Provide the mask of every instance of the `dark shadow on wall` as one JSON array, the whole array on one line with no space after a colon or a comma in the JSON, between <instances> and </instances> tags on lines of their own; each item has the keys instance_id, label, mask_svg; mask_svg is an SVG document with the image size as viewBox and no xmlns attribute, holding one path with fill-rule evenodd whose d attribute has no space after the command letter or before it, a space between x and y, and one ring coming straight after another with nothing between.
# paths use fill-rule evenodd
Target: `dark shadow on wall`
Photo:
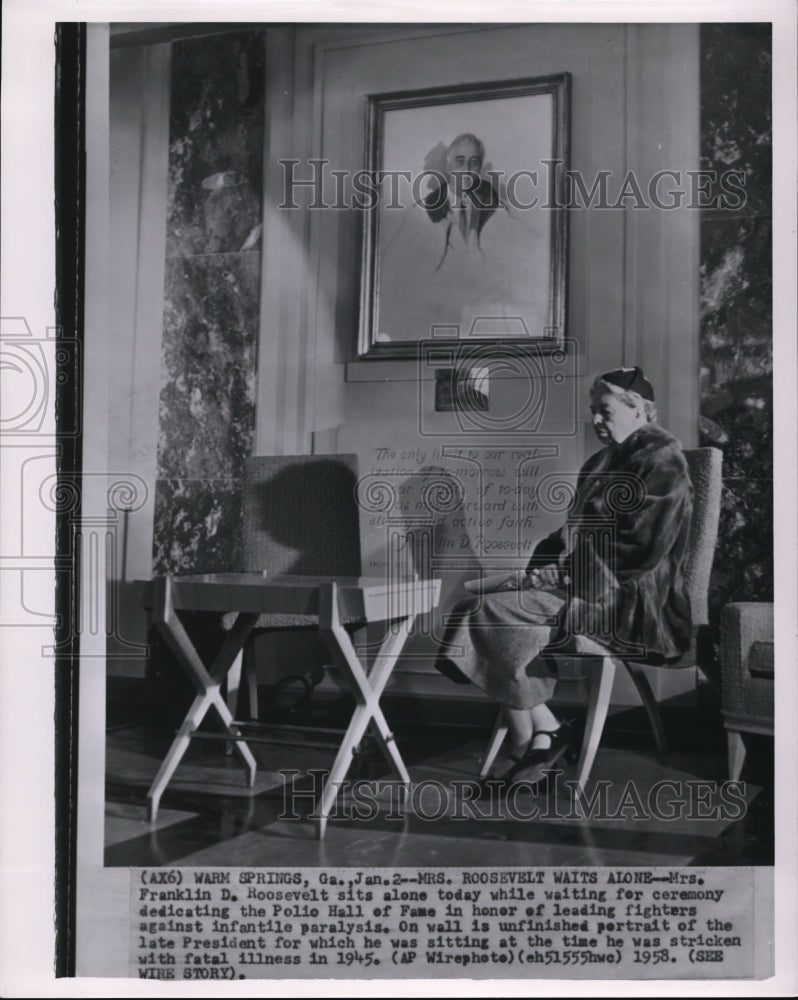
<instances>
[{"instance_id":1,"label":"dark shadow on wall","mask_svg":"<svg viewBox=\"0 0 798 1000\"><path fill-rule=\"evenodd\" d=\"M272 574L359 576L361 569L359 519L355 493L357 472L353 457L306 456L286 458L257 458L250 461L248 487L254 493L245 507L244 544L244 566L247 571L265 570Z\"/></svg>"},{"instance_id":2,"label":"dark shadow on wall","mask_svg":"<svg viewBox=\"0 0 798 1000\"><path fill-rule=\"evenodd\" d=\"M469 487L469 483L442 466L427 465L402 481L400 488L401 507L396 515L400 523L398 527L405 537L407 568L422 578L435 577L441 579L441 592L438 606L432 614L424 617L421 628L408 640L403 658L404 663L414 660L413 669L432 671L447 618L456 603L469 595L462 582L479 576L481 565L473 546L472 539L477 533L474 529L465 527L470 520L477 520L480 501Z\"/></svg>"}]
</instances>

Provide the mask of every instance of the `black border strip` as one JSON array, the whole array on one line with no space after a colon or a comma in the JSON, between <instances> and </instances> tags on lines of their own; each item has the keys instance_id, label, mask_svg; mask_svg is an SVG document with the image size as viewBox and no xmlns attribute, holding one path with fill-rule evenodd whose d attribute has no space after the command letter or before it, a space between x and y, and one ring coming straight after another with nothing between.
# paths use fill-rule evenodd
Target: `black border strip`
<instances>
[{"instance_id":1,"label":"black border strip","mask_svg":"<svg viewBox=\"0 0 798 1000\"><path fill-rule=\"evenodd\" d=\"M85 95L86 27L84 23L59 23L55 31L56 74L55 79L55 289L56 341L73 341L78 349L56 351L55 416L58 439L57 460L58 497L75 497L74 503L57 504L56 535L55 710L55 976L75 976L75 891L76 883L79 618L78 601L78 567L75 530L81 515L80 473L82 458L81 422L82 396L81 358L84 339L85 201Z\"/></svg>"}]
</instances>

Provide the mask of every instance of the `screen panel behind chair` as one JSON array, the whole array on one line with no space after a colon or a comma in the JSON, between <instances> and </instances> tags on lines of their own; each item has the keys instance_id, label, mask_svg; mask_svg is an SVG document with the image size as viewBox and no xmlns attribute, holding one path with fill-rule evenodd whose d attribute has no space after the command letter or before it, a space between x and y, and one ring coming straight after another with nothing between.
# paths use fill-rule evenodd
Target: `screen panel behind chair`
<instances>
[{"instance_id":1,"label":"screen panel behind chair","mask_svg":"<svg viewBox=\"0 0 798 1000\"><path fill-rule=\"evenodd\" d=\"M256 456L247 460L243 499L243 542L245 571L273 574L326 575L361 575L359 519L355 493L358 471L357 456L353 454L289 456Z\"/></svg>"},{"instance_id":2,"label":"screen panel behind chair","mask_svg":"<svg viewBox=\"0 0 798 1000\"><path fill-rule=\"evenodd\" d=\"M361 570L359 515L355 494L358 471L357 455L256 456L247 460L242 503L244 567L246 571L282 575L360 576ZM261 683L273 685L299 678L317 681L328 658L327 649L317 630L317 621L288 616L263 615L252 643L248 671L254 670ZM268 700L264 712L280 706L273 698ZM286 697L301 692L301 688L285 690Z\"/></svg>"}]
</instances>

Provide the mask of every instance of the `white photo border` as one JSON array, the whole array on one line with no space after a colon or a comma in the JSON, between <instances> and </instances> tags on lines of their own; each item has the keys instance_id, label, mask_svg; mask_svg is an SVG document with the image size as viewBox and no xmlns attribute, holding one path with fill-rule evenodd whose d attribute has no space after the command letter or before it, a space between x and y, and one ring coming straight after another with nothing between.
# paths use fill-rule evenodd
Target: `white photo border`
<instances>
[{"instance_id":1,"label":"white photo border","mask_svg":"<svg viewBox=\"0 0 798 1000\"><path fill-rule=\"evenodd\" d=\"M798 547L796 528L796 275L796 7L787 0L754 2L505 4L490 9L492 21L774 21L774 277L775 529L777 671L776 742L777 827L776 832L776 978L764 982L700 981L700 990L707 995L786 995L796 990L796 848L798 768L796 757L796 551ZM429 21L430 9L421 5L317 4L162 2L123 3L52 0L7 0L4 5L2 115L2 316L23 316L36 336L54 326L54 276L53 172L54 25L60 21L140 21L267 20ZM52 661L40 653L53 640L51 627L3 628L0 676L0 805L3 818L0 830L0 992L9 996L186 996L186 986L113 979L53 978L54 774ZM394 995L527 996L531 992L570 995L691 995L695 982L448 981L380 983L380 991ZM102 738L90 728L104 720L103 669L96 661L81 669L80 754L86 758L99 751L99 775L103 770ZM7 461L2 466L0 557L14 551L13 502L18 490ZM237 984L234 995L314 995L313 980L259 981ZM435 20L481 20L485 10L483 2L448 2L433 9ZM99 866L94 896L99 926L106 905L127 908L127 883L119 897L103 891L104 870ZM78 824L83 866L102 855L102 833ZM89 816L103 807L103 786L81 781L79 809ZM25 511L26 525L46 539L53 537L53 513L43 510ZM50 407L33 452L53 455L54 413ZM372 996L373 983L337 981L330 986L333 994ZM109 359L96 352L87 358L90 378L99 377ZM37 596L37 613L52 613L52 594L46 584ZM218 995L213 984L196 984L191 996ZM86 321L101 325L108 317L101 312Z\"/></svg>"}]
</instances>

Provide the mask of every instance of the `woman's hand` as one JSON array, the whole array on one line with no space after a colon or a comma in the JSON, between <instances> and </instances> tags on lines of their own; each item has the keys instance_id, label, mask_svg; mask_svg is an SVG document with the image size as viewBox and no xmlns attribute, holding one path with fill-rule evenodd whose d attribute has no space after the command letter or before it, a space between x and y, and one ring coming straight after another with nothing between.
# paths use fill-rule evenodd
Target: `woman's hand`
<instances>
[{"instance_id":1,"label":"woman's hand","mask_svg":"<svg viewBox=\"0 0 798 1000\"><path fill-rule=\"evenodd\" d=\"M557 589L560 585L560 567L556 564L550 564L542 567L537 567L530 571L528 575L529 584L532 588L539 589Z\"/></svg>"}]
</instances>

